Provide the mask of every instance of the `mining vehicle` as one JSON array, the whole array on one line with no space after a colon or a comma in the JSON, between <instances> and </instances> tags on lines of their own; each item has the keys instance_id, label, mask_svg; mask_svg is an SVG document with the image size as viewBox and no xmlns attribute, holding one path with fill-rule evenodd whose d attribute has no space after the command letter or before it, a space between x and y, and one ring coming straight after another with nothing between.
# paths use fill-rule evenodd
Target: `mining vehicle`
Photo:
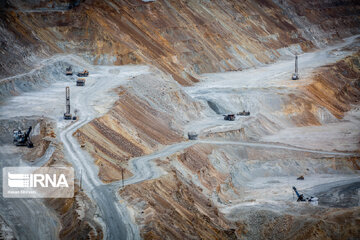
<instances>
[{"instance_id":1,"label":"mining vehicle","mask_svg":"<svg viewBox=\"0 0 360 240\"><path fill-rule=\"evenodd\" d=\"M237 115L242 116L249 116L250 114L250 112L248 111L243 110L242 112L237 113Z\"/></svg>"},{"instance_id":2,"label":"mining vehicle","mask_svg":"<svg viewBox=\"0 0 360 240\"><path fill-rule=\"evenodd\" d=\"M293 73L292 78L292 80L298 80L299 79L298 68L298 57L296 54L295 59L295 73Z\"/></svg>"},{"instance_id":3,"label":"mining vehicle","mask_svg":"<svg viewBox=\"0 0 360 240\"><path fill-rule=\"evenodd\" d=\"M188 136L189 140L197 140L198 136L199 135L195 132L188 132Z\"/></svg>"},{"instance_id":4,"label":"mining vehicle","mask_svg":"<svg viewBox=\"0 0 360 240\"><path fill-rule=\"evenodd\" d=\"M308 202L312 204L313 205L317 206L318 204L318 198L316 197L311 196L306 198L304 194L300 194L297 190L295 186L293 186L293 189L297 196L298 197L297 202Z\"/></svg>"},{"instance_id":5,"label":"mining vehicle","mask_svg":"<svg viewBox=\"0 0 360 240\"><path fill-rule=\"evenodd\" d=\"M66 67L66 75L71 75L69 76L73 75L72 68L70 65L67 69Z\"/></svg>"},{"instance_id":6,"label":"mining vehicle","mask_svg":"<svg viewBox=\"0 0 360 240\"><path fill-rule=\"evenodd\" d=\"M32 129L31 125L26 132L26 130L22 130L18 129L19 130L13 130L13 143L17 146L27 146L28 148L32 148L33 146L33 144L30 138L30 133Z\"/></svg>"},{"instance_id":7,"label":"mining vehicle","mask_svg":"<svg viewBox=\"0 0 360 240\"><path fill-rule=\"evenodd\" d=\"M84 86L85 84L85 80L86 82L85 78L78 78L76 82L76 86Z\"/></svg>"},{"instance_id":8,"label":"mining vehicle","mask_svg":"<svg viewBox=\"0 0 360 240\"><path fill-rule=\"evenodd\" d=\"M70 112L70 89L67 85L66 90L66 112L64 114L64 119L67 120L71 120L72 118L72 114Z\"/></svg>"},{"instance_id":9,"label":"mining vehicle","mask_svg":"<svg viewBox=\"0 0 360 240\"><path fill-rule=\"evenodd\" d=\"M79 77L88 77L89 73L87 70L82 71L84 72L80 72L76 75Z\"/></svg>"},{"instance_id":10,"label":"mining vehicle","mask_svg":"<svg viewBox=\"0 0 360 240\"><path fill-rule=\"evenodd\" d=\"M226 114L228 115L224 115L224 120L233 121L234 121L236 117L235 118L235 114Z\"/></svg>"}]
</instances>

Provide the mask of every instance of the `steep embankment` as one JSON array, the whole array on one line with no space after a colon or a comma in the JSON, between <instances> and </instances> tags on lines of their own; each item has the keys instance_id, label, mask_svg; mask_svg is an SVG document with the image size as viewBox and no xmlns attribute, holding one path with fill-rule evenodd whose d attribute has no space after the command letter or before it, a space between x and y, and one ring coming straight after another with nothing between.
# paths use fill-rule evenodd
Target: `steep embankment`
<instances>
[{"instance_id":1,"label":"steep embankment","mask_svg":"<svg viewBox=\"0 0 360 240\"><path fill-rule=\"evenodd\" d=\"M325 174L333 172L345 174L355 173L353 163L341 157L335 159L325 155L280 149L245 146L241 147L228 145L218 146L207 144L202 144L187 148L182 152L155 160L157 164L169 173L157 179L128 186L120 190L120 194L130 205L131 212L141 229L142 237L149 239L157 238L164 239L170 238L175 239L191 238L200 239L230 239L234 238L257 239L273 237L280 238L287 234L300 239L303 232L314 234L321 232L323 238L347 234L355 237L358 230L356 226L356 217L350 219L346 222L341 221L347 216L351 216L354 209L336 210L328 210L318 208L315 215L313 209L306 205L288 205L291 200L291 184L301 185L295 181L297 174L304 174L309 180L305 182L303 188L307 185L332 182L339 178L336 174L331 176ZM291 219L284 228L276 228L282 224L284 219ZM328 231L336 228L334 222L345 231ZM317 228L312 227L317 224Z\"/></svg>"},{"instance_id":2,"label":"steep embankment","mask_svg":"<svg viewBox=\"0 0 360 240\"><path fill-rule=\"evenodd\" d=\"M80 142L96 159L96 163L100 168L99 176L104 181L120 180L121 176L121 170L124 169L125 177L131 176L131 173L126 170L127 164L129 159L149 154L163 146L179 142L184 140L183 126L185 122L197 117L202 108L200 104L191 100L180 88L180 86L168 75L157 71L134 77L123 87L119 89L119 99L111 110L103 116L92 121L78 130L76 134Z\"/></svg>"},{"instance_id":3,"label":"steep embankment","mask_svg":"<svg viewBox=\"0 0 360 240\"><path fill-rule=\"evenodd\" d=\"M103 239L104 235L102 226L95 220L96 216L96 212L98 212L98 207L83 191L79 186L80 182L76 182L74 196L73 198L63 198L47 199L44 201L48 208L53 209L60 222L59 237L61 239L96 239L98 240ZM48 167L57 166L72 166L64 160L64 155L62 151L63 146L60 144L55 144L56 149L51 156L48 162L44 166Z\"/></svg>"},{"instance_id":4,"label":"steep embankment","mask_svg":"<svg viewBox=\"0 0 360 240\"><path fill-rule=\"evenodd\" d=\"M359 52L334 64L324 66L313 73L311 83L299 89L299 94L290 94L283 108L284 112L296 126L284 129L273 135L267 136L262 140L290 144L295 146L316 149L347 151L360 151L359 132L359 108L360 86L360 56Z\"/></svg>"},{"instance_id":5,"label":"steep embankment","mask_svg":"<svg viewBox=\"0 0 360 240\"><path fill-rule=\"evenodd\" d=\"M291 95L291 101L284 106L284 110L298 126L315 125L320 125L323 121L319 115L319 111L321 108L326 109L334 116L339 119L343 117L345 112L349 111L352 105L359 103L360 91L360 52L359 52L334 64L324 66L316 70L311 77L312 81L310 84L300 89L301 94L295 95Z\"/></svg>"},{"instance_id":6,"label":"steep embankment","mask_svg":"<svg viewBox=\"0 0 360 240\"><path fill-rule=\"evenodd\" d=\"M19 66L26 66L31 62L31 55L41 55L47 53L77 53L97 64L128 64L147 63L155 65L171 75L180 83L186 85L191 83L199 73L242 69L276 60L287 48L297 51L312 48L317 41L326 39L333 40L359 32L358 28L359 20L357 16L359 7L357 1L333 1L326 3L326 11L322 11L322 1L307 3L304 8L302 1L283 1L280 6L269 0L263 1L186 1L165 0L145 3L139 0L109 1L85 1L71 10L64 10L65 2L60 6L54 2L54 6L45 1L30 4L14 1L3 9L1 19L6 29L2 28L2 50L1 61L4 65L1 71L1 76L6 76L27 69ZM306 32L314 27L321 29L314 40L314 31ZM20 51L25 46L33 46L33 50ZM331 30L332 34L324 34Z\"/></svg>"},{"instance_id":7,"label":"steep embankment","mask_svg":"<svg viewBox=\"0 0 360 240\"><path fill-rule=\"evenodd\" d=\"M355 0L336 0L324 1L318 0L312 1L290 0L273 0L284 10L283 13L285 15L294 23L305 38L310 39L317 46L325 46L337 39L346 37L346 36L358 34L356 29L359 25L359 19L358 15L360 8L359 3Z\"/></svg>"}]
</instances>

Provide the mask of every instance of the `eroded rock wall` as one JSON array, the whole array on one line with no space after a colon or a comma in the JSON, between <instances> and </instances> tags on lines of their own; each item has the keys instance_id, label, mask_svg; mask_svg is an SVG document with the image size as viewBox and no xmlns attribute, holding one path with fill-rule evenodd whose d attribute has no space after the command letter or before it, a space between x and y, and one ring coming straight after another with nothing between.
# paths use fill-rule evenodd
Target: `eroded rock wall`
<instances>
[{"instance_id":1,"label":"eroded rock wall","mask_svg":"<svg viewBox=\"0 0 360 240\"><path fill-rule=\"evenodd\" d=\"M84 1L78 6L68 10L56 2L51 5L40 2L29 3L25 4L14 2L3 8L1 19L4 26L2 44L3 56L13 56L14 51L18 53L15 57L4 59L1 71L2 76L12 75L25 70L27 65L19 66L28 60L30 55L43 55L49 53L73 53L80 54L96 64L129 64L146 63L156 65L164 71L171 74L175 80L184 85L191 84L199 73L242 69L274 61L289 49L293 52L305 51L316 46L317 42L337 39L359 32L358 1L338 1L306 3L304 7L302 1L241 1L185 1L165 0L145 3L139 0L121 1ZM24 45L36 47L21 51ZM5 36L12 36L17 41L11 41ZM301 25L297 19L302 19ZM18 69L10 67L17 65ZM309 31L315 29L320 31Z\"/></svg>"}]
</instances>

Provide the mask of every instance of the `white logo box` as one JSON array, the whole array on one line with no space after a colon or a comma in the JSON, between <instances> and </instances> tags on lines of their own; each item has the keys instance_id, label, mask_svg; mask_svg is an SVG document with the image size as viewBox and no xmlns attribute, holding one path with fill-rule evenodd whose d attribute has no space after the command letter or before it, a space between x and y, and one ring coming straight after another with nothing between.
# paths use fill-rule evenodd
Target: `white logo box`
<instances>
[{"instance_id":1,"label":"white logo box","mask_svg":"<svg viewBox=\"0 0 360 240\"><path fill-rule=\"evenodd\" d=\"M3 170L3 180L2 184L3 188L3 197L6 198L72 198L74 195L74 169L71 167L5 167Z\"/></svg>"}]
</instances>

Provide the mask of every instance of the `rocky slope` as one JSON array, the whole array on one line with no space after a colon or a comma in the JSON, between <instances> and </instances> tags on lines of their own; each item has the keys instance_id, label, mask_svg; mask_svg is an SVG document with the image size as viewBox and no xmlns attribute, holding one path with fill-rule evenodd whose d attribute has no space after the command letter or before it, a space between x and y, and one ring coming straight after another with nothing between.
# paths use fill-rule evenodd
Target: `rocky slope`
<instances>
[{"instance_id":1,"label":"rocky slope","mask_svg":"<svg viewBox=\"0 0 360 240\"><path fill-rule=\"evenodd\" d=\"M304 5L301 1L280 1L279 5L269 0L259 1L158 1L145 3L139 0L105 1L81 1L80 5L69 10L64 10L65 1L60 4L55 0L52 4L47 1L28 2L10 1L2 10L1 19L3 24L2 31L2 68L0 72L3 77L28 70L36 55L40 57L49 53L74 53L79 54L98 64L129 64L146 63L153 64L173 76L179 83L187 85L194 81L199 73L242 69L276 60L287 49L296 52L314 47L320 41L331 41L359 32L358 1L327 1L325 11L321 0ZM23 47L31 45L32 49Z\"/></svg>"},{"instance_id":2,"label":"rocky slope","mask_svg":"<svg viewBox=\"0 0 360 240\"><path fill-rule=\"evenodd\" d=\"M185 233L186 238L232 239L245 237L247 239L272 238L290 238L301 239L304 232L315 239L338 238L345 238L359 234L356 226L357 216L346 222L341 220L359 209L329 210L320 207L315 215L305 206L297 206L293 212L286 213L287 203L277 205L269 200L284 201L291 196L291 184L299 184L288 178L296 179L297 174L309 177L313 183L321 180L311 178L325 174L356 174L359 169L359 157L354 158L323 156L311 153L297 152L270 148L226 146L226 142L221 146L209 144L196 145L174 155L155 160L159 167L166 170L167 174L161 178L131 185L120 191L120 195L129 203L137 223L141 228L142 236L146 239L160 238L169 239L181 239ZM327 110L332 116L333 127L340 125L345 112L357 103L359 94L359 52L334 64L322 67L303 80L306 84L288 95L282 94L284 104L282 110L290 125L299 126L316 126L325 124L329 121L318 113ZM355 126L359 123L357 119L350 127L355 133L349 137L333 137L339 133L322 134L320 139L313 136L313 140L307 138L298 146L319 149L328 149L325 145L329 140L339 148L359 150L359 130ZM206 135L206 139L213 138L223 141L225 139L238 139L245 140L271 133L272 125L276 124L283 128L282 124L263 121L257 121L240 130L219 131L215 134ZM306 136L306 130L300 127L298 132L284 136L294 136L295 140L301 142L301 137ZM295 144L286 139L282 142L275 132L274 139L285 144ZM247 203L254 202L252 210L246 211ZM343 230L337 231L333 221ZM240 202L239 206L233 206L232 202ZM271 137L264 139L274 141ZM273 208L279 208L280 213ZM285 222L286 226L280 227ZM357 198L356 193L352 197Z\"/></svg>"},{"instance_id":3,"label":"rocky slope","mask_svg":"<svg viewBox=\"0 0 360 240\"><path fill-rule=\"evenodd\" d=\"M137 224L142 238L149 239L301 239L305 236L310 239L349 238L359 236L359 207L339 209L326 206L312 207L307 204L296 205L291 198L291 185L298 184L310 194L329 188L330 199L335 199L340 190L335 188L344 181L353 182L358 176L360 158L352 153L359 150L359 117L360 75L359 52L335 63L313 69L297 82L281 79L283 75L270 76L263 74L260 83L252 82L245 86L226 89L226 81L216 89L213 85L224 76L214 75L213 82L205 81L209 76L202 73L242 70L282 60L286 61L295 54L311 51L360 32L359 1L341 0L303 2L298 0L212 1L185 1L169 0L144 2L139 0L73 1L15 1L1 2L0 8L0 100L60 82L64 85L71 81L63 73L64 68L73 62L77 72L86 66L91 66L91 83L99 80L120 81L122 86L116 89L118 99L101 110L102 115L81 126L74 134L78 141L69 143L90 153L88 163L79 158L80 167L94 169L102 182L93 180L100 194L105 193L103 207L111 201L117 211L125 211L121 217L132 215L128 225ZM100 239L106 237L109 229L122 228L121 223L111 220L118 213L99 212L95 199L77 188L73 199L48 199L45 204L54 216L56 234L63 239ZM26 160L39 159L51 146L56 148L47 164L68 164L62 145L50 143L59 137L43 122L40 132L47 137L37 137L35 153L30 154L25 150ZM78 55L96 65L148 64L152 66L149 72L133 77L128 73L119 80L119 69L92 66L83 62L80 58L62 53ZM0 124L2 146L10 140L9 126L19 125L19 116L14 120L4 111ZM224 122L221 114L233 111L242 111L246 106L251 112L251 117L231 123ZM100 105L114 94L100 91L99 96L82 96L82 105ZM187 131L196 129L200 132L201 142L187 142ZM359 46L355 42L346 49L335 49L332 54L348 54ZM1 235L13 235L6 227L12 225L1 221ZM239 141L266 141L265 145L240 145ZM200 80L204 87L196 92L184 87L197 84ZM130 184L119 190L123 171ZM26 123L37 124L40 116L27 117ZM350 189L345 195L358 200L358 193ZM295 180L300 174L311 180L300 183ZM179 149L167 152L166 145L176 145ZM151 154L163 151L163 156L151 158ZM341 151L349 153L332 153L315 150ZM134 157L143 169L134 167ZM58 109L48 115L59 117ZM126 207L119 207L119 199L125 202ZM112 218L99 220L105 213ZM89 106L80 110L91 111ZM238 80L234 74L230 80ZM5 150L0 156L8 156Z\"/></svg>"}]
</instances>

